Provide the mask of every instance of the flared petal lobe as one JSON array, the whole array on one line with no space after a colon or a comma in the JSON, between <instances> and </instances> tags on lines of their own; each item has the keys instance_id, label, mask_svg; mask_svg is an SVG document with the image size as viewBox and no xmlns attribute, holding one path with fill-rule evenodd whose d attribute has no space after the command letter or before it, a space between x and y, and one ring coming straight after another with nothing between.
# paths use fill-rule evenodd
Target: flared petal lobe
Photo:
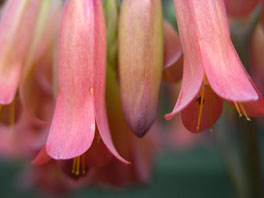
<instances>
[{"instance_id":1,"label":"flared petal lobe","mask_svg":"<svg viewBox=\"0 0 264 198\"><path fill-rule=\"evenodd\" d=\"M257 100L258 96L248 79L248 74L244 72L242 64L231 42L226 14L223 0L214 0L210 1L204 0L199 1L191 0L186 1L180 0L174 0L180 32L183 37L184 42L182 45L184 49L187 46L191 46L198 45L198 48L193 48L189 51L185 51L183 52L189 62L194 53L201 58L196 61L196 67L200 67L200 63L204 69L207 78L211 87L218 96L230 101L248 101ZM188 27L192 26L195 31L190 31L188 37L184 35L188 33L182 31L183 29L187 29L186 24L189 24ZM184 38L187 37L188 40Z\"/></svg>"},{"instance_id":2,"label":"flared petal lobe","mask_svg":"<svg viewBox=\"0 0 264 198\"><path fill-rule=\"evenodd\" d=\"M47 154L46 150L46 146L44 145L41 149L37 156L35 158L32 162L32 165L42 165L47 163L51 160L53 159Z\"/></svg>"},{"instance_id":3,"label":"flared petal lobe","mask_svg":"<svg viewBox=\"0 0 264 198\"><path fill-rule=\"evenodd\" d=\"M116 158L125 163L129 163L119 155L114 146L111 136L108 124L105 100L105 92L106 70L106 35L104 15L101 1L95 0L89 0L90 11L94 11L94 30L93 34L94 44L93 46L94 50L94 58L93 62L94 72L94 89L95 105L96 121L99 133L104 143L109 150Z\"/></svg>"},{"instance_id":4,"label":"flared petal lobe","mask_svg":"<svg viewBox=\"0 0 264 198\"><path fill-rule=\"evenodd\" d=\"M121 97L123 110L128 124L135 134L140 137L144 135L151 126L156 117L160 85L162 76L163 54L163 27L161 1L157 0L150 1L148 0L124 0L122 4L119 25L118 44L119 48L119 71L120 77Z\"/></svg>"},{"instance_id":5,"label":"flared petal lobe","mask_svg":"<svg viewBox=\"0 0 264 198\"><path fill-rule=\"evenodd\" d=\"M95 44L95 12L91 5L92 1L86 0L75 1L67 0L65 6L60 33L59 48L59 90L56 107L48 138L46 146L47 152L53 159L70 159L81 155L90 147L94 138L95 128L94 85L94 75L95 52L94 48Z\"/></svg>"},{"instance_id":6,"label":"flared petal lobe","mask_svg":"<svg viewBox=\"0 0 264 198\"><path fill-rule=\"evenodd\" d=\"M188 106L195 97L200 89L203 80L203 76L204 76L202 68L201 69L196 71L197 68L193 67L190 63L189 64L185 58L184 62L183 75L182 85L180 93L175 106L172 112L164 116L168 120L172 119L177 113L178 113Z\"/></svg>"},{"instance_id":7,"label":"flared petal lobe","mask_svg":"<svg viewBox=\"0 0 264 198\"><path fill-rule=\"evenodd\" d=\"M230 101L248 101L257 100L258 96L248 79L248 74L244 71L243 66L231 42L229 31L227 18L223 1L216 0L208 1L203 0L198 3L195 1L194 5L198 27L200 31L200 49L204 67L207 78L212 89L221 97Z\"/></svg>"},{"instance_id":8,"label":"flared petal lobe","mask_svg":"<svg viewBox=\"0 0 264 198\"><path fill-rule=\"evenodd\" d=\"M169 22L165 21L163 26L164 30L164 66L165 68L169 67L173 65L179 60L182 55L182 49L180 41L180 39L177 33L173 28Z\"/></svg>"},{"instance_id":9,"label":"flared petal lobe","mask_svg":"<svg viewBox=\"0 0 264 198\"><path fill-rule=\"evenodd\" d=\"M194 98L198 92L200 90L204 75L202 60L199 51L199 32L197 28L197 23L194 19L194 15L189 11L192 10L192 0L184 1L180 0L178 1L174 1L175 8L177 20L180 35L182 50L183 48L184 59L183 78L181 91L173 111L165 116L167 120L171 119L174 115L184 109Z\"/></svg>"},{"instance_id":10,"label":"flared petal lobe","mask_svg":"<svg viewBox=\"0 0 264 198\"><path fill-rule=\"evenodd\" d=\"M0 59L0 104L10 104L14 98L18 85L24 61L25 61L30 45L31 38L33 37L35 21L37 17L40 0L32 1L8 0L3 9L3 13L1 17L0 28L0 52L1 50Z\"/></svg>"}]
</instances>

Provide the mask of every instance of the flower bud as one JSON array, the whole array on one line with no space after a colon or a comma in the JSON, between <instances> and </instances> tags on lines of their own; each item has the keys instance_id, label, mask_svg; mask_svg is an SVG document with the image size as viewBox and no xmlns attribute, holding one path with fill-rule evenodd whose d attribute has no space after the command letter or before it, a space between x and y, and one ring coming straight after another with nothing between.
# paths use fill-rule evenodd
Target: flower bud
<instances>
[{"instance_id":1,"label":"flower bud","mask_svg":"<svg viewBox=\"0 0 264 198\"><path fill-rule=\"evenodd\" d=\"M118 41L119 59L119 72L120 78L121 98L123 110L127 122L132 131L138 136L141 137L146 133L151 126L156 116L159 92L162 74L163 56L163 27L161 1L159 0L123 0L120 17Z\"/></svg>"}]
</instances>

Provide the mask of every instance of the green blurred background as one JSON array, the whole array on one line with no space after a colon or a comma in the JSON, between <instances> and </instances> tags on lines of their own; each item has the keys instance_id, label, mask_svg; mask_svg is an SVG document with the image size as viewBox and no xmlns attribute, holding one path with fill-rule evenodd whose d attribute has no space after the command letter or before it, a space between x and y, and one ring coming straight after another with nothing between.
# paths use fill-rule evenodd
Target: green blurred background
<instances>
[{"instance_id":1,"label":"green blurred background","mask_svg":"<svg viewBox=\"0 0 264 198\"><path fill-rule=\"evenodd\" d=\"M85 197L96 197L94 198L109 197L131 198L160 197L199 198L223 198L234 197L232 191L228 176L221 161L220 157L215 148L197 147L183 153L176 153L169 151L158 159L153 172L153 178L150 184L146 186L136 187L132 187L127 190L117 190L113 191L109 190L102 190L94 188L88 188L70 195L65 195L61 197L76 197L80 198ZM36 190L24 192L20 192L14 189L15 185L14 181L22 165L4 162L0 162L0 192L1 197L43 197L45 194Z\"/></svg>"}]
</instances>

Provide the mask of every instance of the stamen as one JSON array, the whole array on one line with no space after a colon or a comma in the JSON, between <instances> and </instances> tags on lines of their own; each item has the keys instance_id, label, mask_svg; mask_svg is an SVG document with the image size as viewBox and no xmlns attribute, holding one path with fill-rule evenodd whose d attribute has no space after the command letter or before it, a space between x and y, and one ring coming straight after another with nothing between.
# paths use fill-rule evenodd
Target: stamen
<instances>
[{"instance_id":1,"label":"stamen","mask_svg":"<svg viewBox=\"0 0 264 198\"><path fill-rule=\"evenodd\" d=\"M251 120L248 116L242 104L242 103L239 102L239 105L244 115L248 121L252 121Z\"/></svg>"},{"instance_id":2,"label":"stamen","mask_svg":"<svg viewBox=\"0 0 264 198\"><path fill-rule=\"evenodd\" d=\"M76 165L76 170L75 174L78 176L80 172L80 157L81 156L77 157L76 162L77 160Z\"/></svg>"},{"instance_id":3,"label":"stamen","mask_svg":"<svg viewBox=\"0 0 264 198\"><path fill-rule=\"evenodd\" d=\"M80 173L80 168L81 170L82 168L82 172L81 173L84 174L86 173L85 159L85 155L80 155L82 156L79 156L73 159L72 173L76 175L77 177Z\"/></svg>"},{"instance_id":4,"label":"stamen","mask_svg":"<svg viewBox=\"0 0 264 198\"><path fill-rule=\"evenodd\" d=\"M85 174L86 173L85 160L85 155L83 155L81 156L82 168L82 174Z\"/></svg>"},{"instance_id":5,"label":"stamen","mask_svg":"<svg viewBox=\"0 0 264 198\"><path fill-rule=\"evenodd\" d=\"M74 174L75 173L76 165L76 158L73 159L72 173Z\"/></svg>"},{"instance_id":6,"label":"stamen","mask_svg":"<svg viewBox=\"0 0 264 198\"><path fill-rule=\"evenodd\" d=\"M237 103L238 102L234 102L234 104L239 115L239 117L242 117L242 115Z\"/></svg>"},{"instance_id":7,"label":"stamen","mask_svg":"<svg viewBox=\"0 0 264 198\"><path fill-rule=\"evenodd\" d=\"M202 86L201 91L201 99L199 111L199 114L197 126L197 130L198 132L200 128L200 124L203 110L204 96L205 89L203 84Z\"/></svg>"}]
</instances>

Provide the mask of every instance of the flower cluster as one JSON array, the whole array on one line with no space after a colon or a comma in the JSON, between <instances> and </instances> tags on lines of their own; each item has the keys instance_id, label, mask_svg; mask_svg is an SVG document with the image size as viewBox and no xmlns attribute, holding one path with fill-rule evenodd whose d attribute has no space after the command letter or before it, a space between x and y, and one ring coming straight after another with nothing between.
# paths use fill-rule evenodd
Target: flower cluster
<instances>
[{"instance_id":1,"label":"flower cluster","mask_svg":"<svg viewBox=\"0 0 264 198\"><path fill-rule=\"evenodd\" d=\"M213 127L221 115L224 100L229 101L237 112L248 120L252 117L264 115L264 98L243 66L231 41L226 8L230 17L245 17L257 6L258 0L244 0L174 0L179 35L172 25L162 18L162 0L124 0L120 3L115 0L97 0L7 0L2 8L0 27L0 100L1 108L0 155L6 157L18 157L32 160L31 177L33 183L51 191L60 191L92 183L120 186L138 182L145 183L149 181L153 157L166 140L161 124L156 121L161 85L162 81L172 83L182 81L180 92L174 110L165 116L168 121L181 111L182 118L172 124L172 130L189 131L197 133ZM264 61L260 52L264 48L258 40L264 37L260 26L252 39L252 54L258 82L264 74L257 70ZM182 135L183 141L189 142L191 138Z\"/></svg>"}]
</instances>

